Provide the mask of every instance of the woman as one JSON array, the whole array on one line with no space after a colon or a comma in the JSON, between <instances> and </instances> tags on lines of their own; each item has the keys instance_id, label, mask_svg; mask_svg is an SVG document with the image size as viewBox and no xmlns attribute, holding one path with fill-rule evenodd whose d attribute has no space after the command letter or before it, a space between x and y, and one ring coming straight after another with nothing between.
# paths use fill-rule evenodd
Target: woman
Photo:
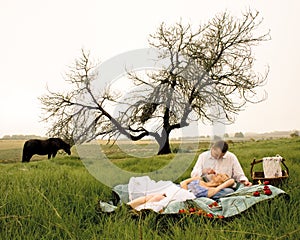
<instances>
[{"instance_id":1,"label":"woman","mask_svg":"<svg viewBox=\"0 0 300 240\"><path fill-rule=\"evenodd\" d=\"M202 197L207 197L209 198L213 196L221 190L225 188L227 188L233 186L235 182L234 180L229 178L230 177L226 174L211 174L210 179L212 179L208 182L203 181L202 177L198 177L198 176L187 179L181 182L180 185L183 189L190 190L197 198Z\"/></svg>"},{"instance_id":2,"label":"woman","mask_svg":"<svg viewBox=\"0 0 300 240\"><path fill-rule=\"evenodd\" d=\"M211 197L217 193L224 188L230 187L231 186L235 183L233 179L230 179L228 175L224 174L211 174L209 177L210 181L206 182L205 183L201 177L196 177L190 178L185 180L180 183L180 187L184 189L189 190L194 194L196 198L203 197ZM129 205L134 208L136 208L147 203L151 203L158 202L166 198L168 196L164 193L162 194L153 194L139 197L127 203Z\"/></svg>"}]
</instances>

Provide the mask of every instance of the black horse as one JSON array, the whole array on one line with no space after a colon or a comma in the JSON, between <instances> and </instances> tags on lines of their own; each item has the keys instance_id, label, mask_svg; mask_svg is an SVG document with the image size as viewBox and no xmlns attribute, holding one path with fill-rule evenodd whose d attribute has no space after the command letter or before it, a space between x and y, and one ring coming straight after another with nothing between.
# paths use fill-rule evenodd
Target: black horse
<instances>
[{"instance_id":1,"label":"black horse","mask_svg":"<svg viewBox=\"0 0 300 240\"><path fill-rule=\"evenodd\" d=\"M43 155L48 155L48 159L53 158L56 156L58 150L62 149L69 155L71 154L70 147L70 145L59 138L50 138L46 140L33 139L29 140L24 143L23 151L22 162L29 162L31 158L34 154Z\"/></svg>"}]
</instances>

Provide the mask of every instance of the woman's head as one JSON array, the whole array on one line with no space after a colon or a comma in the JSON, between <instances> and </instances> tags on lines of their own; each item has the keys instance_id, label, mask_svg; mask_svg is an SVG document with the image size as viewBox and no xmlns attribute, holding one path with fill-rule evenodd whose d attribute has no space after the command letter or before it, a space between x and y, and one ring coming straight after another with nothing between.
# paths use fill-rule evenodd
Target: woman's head
<instances>
[{"instance_id":1,"label":"woman's head","mask_svg":"<svg viewBox=\"0 0 300 240\"><path fill-rule=\"evenodd\" d=\"M214 174L212 177L212 181L220 185L221 184L229 179L229 176L226 174Z\"/></svg>"}]
</instances>

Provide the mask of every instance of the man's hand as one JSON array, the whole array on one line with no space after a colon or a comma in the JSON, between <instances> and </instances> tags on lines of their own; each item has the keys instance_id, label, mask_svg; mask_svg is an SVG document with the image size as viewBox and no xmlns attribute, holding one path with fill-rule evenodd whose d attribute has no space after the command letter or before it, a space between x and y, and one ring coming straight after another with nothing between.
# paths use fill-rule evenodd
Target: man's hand
<instances>
[{"instance_id":1,"label":"man's hand","mask_svg":"<svg viewBox=\"0 0 300 240\"><path fill-rule=\"evenodd\" d=\"M213 169L209 168L210 169L203 169L202 173L203 171L203 174L216 174L216 173Z\"/></svg>"},{"instance_id":2,"label":"man's hand","mask_svg":"<svg viewBox=\"0 0 300 240\"><path fill-rule=\"evenodd\" d=\"M243 184L244 184L244 185L249 187L252 186L252 183L248 181L245 180L240 182Z\"/></svg>"}]
</instances>

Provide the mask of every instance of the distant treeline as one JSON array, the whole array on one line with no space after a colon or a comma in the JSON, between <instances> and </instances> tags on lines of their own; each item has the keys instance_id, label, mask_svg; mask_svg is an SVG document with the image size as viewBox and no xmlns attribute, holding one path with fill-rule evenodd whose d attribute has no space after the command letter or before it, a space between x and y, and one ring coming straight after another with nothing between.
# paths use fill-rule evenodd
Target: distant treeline
<instances>
[{"instance_id":1,"label":"distant treeline","mask_svg":"<svg viewBox=\"0 0 300 240\"><path fill-rule=\"evenodd\" d=\"M35 139L39 139L43 138L43 137L35 135L5 135L0 139L5 140L22 140Z\"/></svg>"}]
</instances>

